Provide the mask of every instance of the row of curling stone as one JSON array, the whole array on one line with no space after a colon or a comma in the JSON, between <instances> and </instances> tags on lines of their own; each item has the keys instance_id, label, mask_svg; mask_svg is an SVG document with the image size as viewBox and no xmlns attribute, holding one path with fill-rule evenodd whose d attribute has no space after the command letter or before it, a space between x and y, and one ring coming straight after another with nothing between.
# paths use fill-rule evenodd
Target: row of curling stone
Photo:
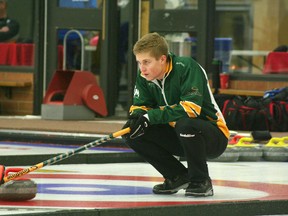
<instances>
[{"instance_id":1,"label":"row of curling stone","mask_svg":"<svg viewBox=\"0 0 288 216\"><path fill-rule=\"evenodd\" d=\"M268 161L275 161L284 162L288 161L288 136L280 138L274 137L276 138L271 138L269 142L263 147L263 158Z\"/></svg>"},{"instance_id":2,"label":"row of curling stone","mask_svg":"<svg viewBox=\"0 0 288 216\"><path fill-rule=\"evenodd\" d=\"M271 138L267 144L261 144L253 143L253 138L247 137L242 137L238 135L234 137L229 142L226 149L223 154L218 157L214 159L210 159L209 161L227 162L246 161L259 161L263 159L267 161L272 161L283 162L288 161L288 137L276 138Z\"/></svg>"},{"instance_id":3,"label":"row of curling stone","mask_svg":"<svg viewBox=\"0 0 288 216\"><path fill-rule=\"evenodd\" d=\"M14 180L12 180L0 186L0 201L10 201L14 202L21 201L27 201L32 199L36 196L37 192L37 185L35 182L28 178L18 178ZM7 168L4 173L5 176L8 176L10 172L11 173L15 173L20 171L24 169L20 168Z\"/></svg>"},{"instance_id":4,"label":"row of curling stone","mask_svg":"<svg viewBox=\"0 0 288 216\"><path fill-rule=\"evenodd\" d=\"M223 154L216 158L211 160L212 161L225 162L248 161L258 161L262 158L263 154L263 152L259 144L252 144L253 138L236 135L229 142L226 149Z\"/></svg>"}]
</instances>

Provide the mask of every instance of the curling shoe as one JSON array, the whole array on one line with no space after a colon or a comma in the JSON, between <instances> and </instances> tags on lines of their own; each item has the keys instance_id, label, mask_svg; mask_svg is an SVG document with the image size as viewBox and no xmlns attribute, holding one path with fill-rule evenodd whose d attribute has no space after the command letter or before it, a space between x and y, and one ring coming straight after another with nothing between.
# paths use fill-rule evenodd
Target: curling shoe
<instances>
[{"instance_id":1,"label":"curling shoe","mask_svg":"<svg viewBox=\"0 0 288 216\"><path fill-rule=\"evenodd\" d=\"M190 181L187 174L183 174L185 175L176 176L175 178L171 179L165 179L164 183L156 185L153 188L153 193L156 194L173 194L178 192L179 190L187 188L190 182Z\"/></svg>"},{"instance_id":2,"label":"curling shoe","mask_svg":"<svg viewBox=\"0 0 288 216\"><path fill-rule=\"evenodd\" d=\"M200 197L212 196L214 195L213 188L212 184L210 179L208 179L202 182L191 182L187 188L186 189L185 196L189 196Z\"/></svg>"}]
</instances>

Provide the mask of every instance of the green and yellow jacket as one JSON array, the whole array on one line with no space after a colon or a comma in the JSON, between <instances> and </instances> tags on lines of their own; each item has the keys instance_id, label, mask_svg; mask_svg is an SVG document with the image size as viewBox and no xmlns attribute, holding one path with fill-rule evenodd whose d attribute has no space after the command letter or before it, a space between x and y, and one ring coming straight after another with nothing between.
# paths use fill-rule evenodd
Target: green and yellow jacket
<instances>
[{"instance_id":1,"label":"green and yellow jacket","mask_svg":"<svg viewBox=\"0 0 288 216\"><path fill-rule=\"evenodd\" d=\"M224 133L227 138L229 137L229 132L222 114L218 106L215 101L209 85L207 76L205 70L195 61L189 57L179 57L169 53L169 62L163 80L156 80L148 81L141 75L141 71L139 69L134 90L133 104L130 108L130 114L145 110L148 114L149 119L151 124L170 124L172 127L176 121L184 117L199 118L210 121L214 124L218 126L220 130Z\"/></svg>"}]
</instances>

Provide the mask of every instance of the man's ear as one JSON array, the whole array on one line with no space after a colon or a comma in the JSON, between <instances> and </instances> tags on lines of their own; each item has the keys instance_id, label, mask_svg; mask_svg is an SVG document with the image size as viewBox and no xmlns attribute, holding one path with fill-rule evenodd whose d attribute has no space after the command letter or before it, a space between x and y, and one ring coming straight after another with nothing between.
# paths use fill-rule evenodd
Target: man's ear
<instances>
[{"instance_id":1,"label":"man's ear","mask_svg":"<svg viewBox=\"0 0 288 216\"><path fill-rule=\"evenodd\" d=\"M161 63L165 63L167 60L167 56L165 55L163 55L160 57Z\"/></svg>"}]
</instances>

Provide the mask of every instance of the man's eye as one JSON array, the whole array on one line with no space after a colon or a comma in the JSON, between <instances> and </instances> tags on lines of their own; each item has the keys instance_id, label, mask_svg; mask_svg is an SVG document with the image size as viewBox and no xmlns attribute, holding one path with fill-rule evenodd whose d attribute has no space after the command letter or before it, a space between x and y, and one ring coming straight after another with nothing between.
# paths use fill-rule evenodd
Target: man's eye
<instances>
[{"instance_id":1,"label":"man's eye","mask_svg":"<svg viewBox=\"0 0 288 216\"><path fill-rule=\"evenodd\" d=\"M141 62L137 62L139 66L144 65L148 65L152 62L150 61L143 61Z\"/></svg>"}]
</instances>

